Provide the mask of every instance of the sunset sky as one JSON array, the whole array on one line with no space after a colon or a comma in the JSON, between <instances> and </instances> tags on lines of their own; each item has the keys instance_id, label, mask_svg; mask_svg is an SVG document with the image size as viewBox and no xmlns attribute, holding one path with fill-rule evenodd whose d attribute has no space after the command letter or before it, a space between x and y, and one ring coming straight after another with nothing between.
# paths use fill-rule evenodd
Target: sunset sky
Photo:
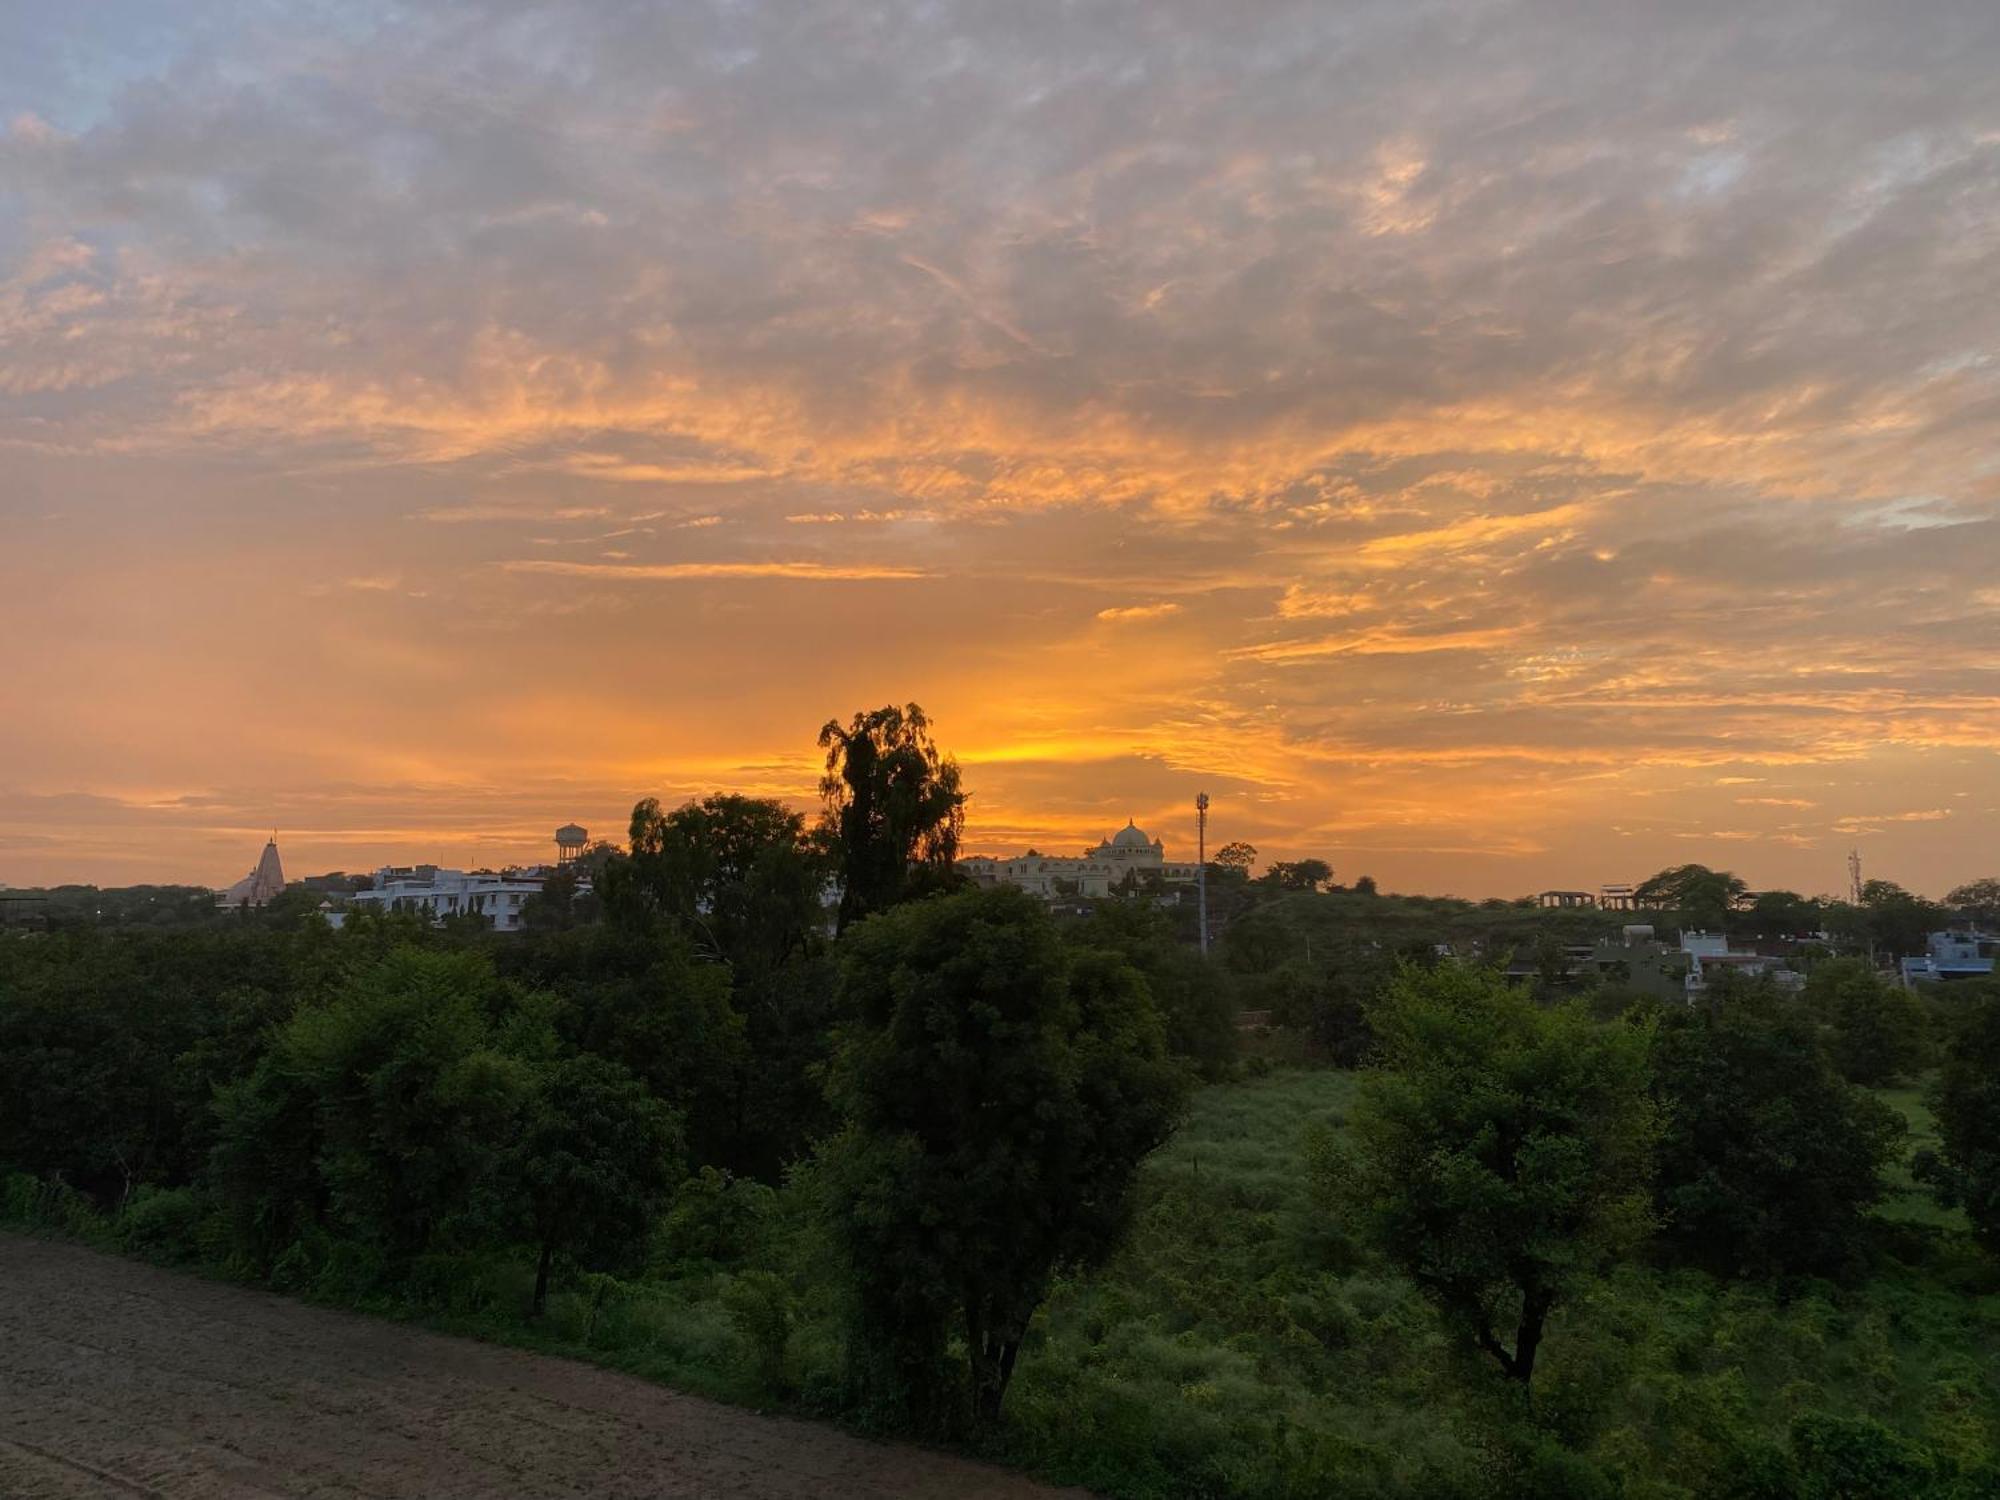
<instances>
[{"instance_id":1,"label":"sunset sky","mask_svg":"<svg viewBox=\"0 0 2000 1500\"><path fill-rule=\"evenodd\" d=\"M539 856L565 819L619 838L634 798L736 789L811 803L822 720L914 698L965 768L973 850L1078 849L1133 819L1191 853L1195 791L1212 794L1212 833L1401 889L1483 896L1632 879L1689 859L1809 892L1844 889L1846 856L1928 895L2000 869L2000 13L1992 0L1488 3L508 4L90 2L0 5L0 883L234 880L276 828L290 874L419 859L485 864Z\"/></svg>"}]
</instances>

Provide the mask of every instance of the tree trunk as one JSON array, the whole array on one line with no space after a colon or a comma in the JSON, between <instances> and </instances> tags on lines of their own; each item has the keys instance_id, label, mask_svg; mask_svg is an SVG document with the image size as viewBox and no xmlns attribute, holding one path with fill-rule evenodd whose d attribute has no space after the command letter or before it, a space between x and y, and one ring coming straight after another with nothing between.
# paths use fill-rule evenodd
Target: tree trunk
<instances>
[{"instance_id":1,"label":"tree trunk","mask_svg":"<svg viewBox=\"0 0 2000 1500\"><path fill-rule=\"evenodd\" d=\"M531 1318L540 1319L545 1313L546 1299L552 1261L553 1243L549 1240L544 1240L540 1253L531 1308Z\"/></svg>"},{"instance_id":2,"label":"tree trunk","mask_svg":"<svg viewBox=\"0 0 2000 1500\"><path fill-rule=\"evenodd\" d=\"M1554 1297L1546 1291L1525 1296L1517 1330L1516 1345L1509 1375L1527 1388L1531 1381L1539 1345Z\"/></svg>"},{"instance_id":3,"label":"tree trunk","mask_svg":"<svg viewBox=\"0 0 2000 1500\"><path fill-rule=\"evenodd\" d=\"M974 1415L981 1424L997 1423L1015 1365L1021 1340L1019 1332L1012 1331L1011 1338L985 1326L982 1320L968 1310L967 1319L968 1351L973 1381Z\"/></svg>"}]
</instances>

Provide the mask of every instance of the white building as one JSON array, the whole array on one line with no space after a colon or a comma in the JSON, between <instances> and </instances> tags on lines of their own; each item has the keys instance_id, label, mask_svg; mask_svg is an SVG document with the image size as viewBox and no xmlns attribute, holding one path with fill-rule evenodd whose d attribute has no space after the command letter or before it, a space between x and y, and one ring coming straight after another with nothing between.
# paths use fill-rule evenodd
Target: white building
<instances>
[{"instance_id":1,"label":"white building","mask_svg":"<svg viewBox=\"0 0 2000 1500\"><path fill-rule=\"evenodd\" d=\"M982 885L1012 885L1051 901L1068 896L1099 897L1109 896L1129 878L1142 885L1194 883L1199 872L1196 863L1167 861L1162 841L1150 838L1129 819L1127 827L1075 858L1032 852L1007 858L972 856L958 860L955 867L961 874Z\"/></svg>"},{"instance_id":2,"label":"white building","mask_svg":"<svg viewBox=\"0 0 2000 1500\"><path fill-rule=\"evenodd\" d=\"M1690 997L1705 993L1716 974L1726 971L1749 977L1768 976L1782 989L1799 989L1805 978L1774 956L1730 949L1726 935L1695 931L1681 933L1681 952L1689 964L1684 988Z\"/></svg>"},{"instance_id":3,"label":"white building","mask_svg":"<svg viewBox=\"0 0 2000 1500\"><path fill-rule=\"evenodd\" d=\"M373 887L346 897L346 910L329 910L325 914L332 926L339 927L349 909L423 914L434 922L465 916L483 917L495 931L509 932L522 930L522 913L528 898L540 892L550 869L544 866L498 872L484 871L467 872L424 865L409 867L384 867L375 872ZM579 892L589 889L588 879L578 880Z\"/></svg>"}]
</instances>

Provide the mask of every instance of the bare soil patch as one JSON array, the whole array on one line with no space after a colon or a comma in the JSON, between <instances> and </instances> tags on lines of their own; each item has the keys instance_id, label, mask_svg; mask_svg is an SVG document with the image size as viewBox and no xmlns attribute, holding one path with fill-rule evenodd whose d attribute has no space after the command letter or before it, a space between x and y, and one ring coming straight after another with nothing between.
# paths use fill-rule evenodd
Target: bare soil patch
<instances>
[{"instance_id":1,"label":"bare soil patch","mask_svg":"<svg viewBox=\"0 0 2000 1500\"><path fill-rule=\"evenodd\" d=\"M316 1497L433 1497L438 1500L478 1497L934 1497L955 1500L1041 1500L1067 1494L1002 1470L936 1452L867 1441L825 1426L735 1409L583 1364L434 1334L161 1270L73 1246L0 1233L0 1497Z\"/></svg>"}]
</instances>

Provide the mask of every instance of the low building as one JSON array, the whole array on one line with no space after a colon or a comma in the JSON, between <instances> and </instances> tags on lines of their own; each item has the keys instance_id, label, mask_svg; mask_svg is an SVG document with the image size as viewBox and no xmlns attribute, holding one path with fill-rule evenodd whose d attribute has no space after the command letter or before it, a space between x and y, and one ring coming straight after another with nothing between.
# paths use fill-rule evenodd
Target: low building
<instances>
[{"instance_id":1,"label":"low building","mask_svg":"<svg viewBox=\"0 0 2000 1500\"><path fill-rule=\"evenodd\" d=\"M1684 932L1681 937L1681 951L1688 961L1685 988L1691 998L1705 992L1719 974L1728 973L1749 977L1768 977L1781 988L1794 989L1803 985L1803 977L1774 956L1730 948L1726 935L1701 932Z\"/></svg>"},{"instance_id":2,"label":"low building","mask_svg":"<svg viewBox=\"0 0 2000 1500\"><path fill-rule=\"evenodd\" d=\"M527 899L540 893L551 871L549 867L470 872L420 865L408 867L384 867L376 871L372 887L345 896L342 906L322 908L330 924L339 928L349 912L359 910L423 915L437 924L452 918L474 917L484 919L496 932L520 931ZM579 892L589 890L588 879L578 881Z\"/></svg>"},{"instance_id":3,"label":"low building","mask_svg":"<svg viewBox=\"0 0 2000 1500\"><path fill-rule=\"evenodd\" d=\"M1197 863L1168 861L1161 840L1150 838L1129 819L1127 827L1075 858L1032 852L1010 857L970 856L956 861L958 873L982 885L1012 885L1048 900L1110 896L1129 881L1138 886L1193 884L1200 872Z\"/></svg>"},{"instance_id":4,"label":"low building","mask_svg":"<svg viewBox=\"0 0 2000 1500\"><path fill-rule=\"evenodd\" d=\"M1946 931L1929 934L1925 955L1903 958L1899 967L1906 987L1921 983L1947 983L1992 977L1995 972L1994 948L1997 941L1969 931Z\"/></svg>"}]
</instances>

